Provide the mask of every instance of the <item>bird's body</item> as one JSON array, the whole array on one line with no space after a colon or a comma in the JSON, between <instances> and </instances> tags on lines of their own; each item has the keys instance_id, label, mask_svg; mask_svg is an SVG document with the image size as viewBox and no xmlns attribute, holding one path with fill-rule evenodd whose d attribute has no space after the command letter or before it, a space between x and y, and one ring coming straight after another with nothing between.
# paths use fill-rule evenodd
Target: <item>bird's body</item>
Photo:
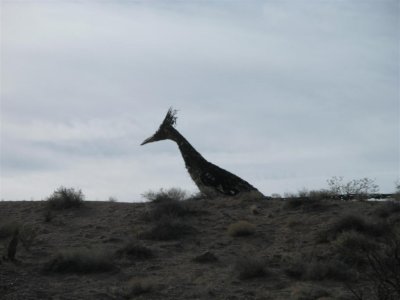
<instances>
[{"instance_id":1,"label":"bird's body","mask_svg":"<svg viewBox=\"0 0 400 300\"><path fill-rule=\"evenodd\" d=\"M173 126L176 120L175 112L171 108L168 112L166 117L157 132L151 137L145 140L141 145L151 142L167 139L174 141L178 146L183 158L187 170L192 179L198 187L201 193L210 197L218 197L222 196L227 197L232 197L241 196L248 194L254 197L263 197L262 193L247 182L239 177L207 161Z\"/></svg>"}]
</instances>

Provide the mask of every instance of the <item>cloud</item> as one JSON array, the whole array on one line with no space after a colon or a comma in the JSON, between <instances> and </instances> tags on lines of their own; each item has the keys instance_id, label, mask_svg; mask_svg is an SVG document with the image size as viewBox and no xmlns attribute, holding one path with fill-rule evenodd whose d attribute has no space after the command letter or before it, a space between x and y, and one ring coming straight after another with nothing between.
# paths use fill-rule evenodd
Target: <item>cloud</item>
<instances>
[{"instance_id":1,"label":"cloud","mask_svg":"<svg viewBox=\"0 0 400 300\"><path fill-rule=\"evenodd\" d=\"M163 1L116 2L80 1L3 1L2 5L1 138L2 198L39 198L54 189L55 184L71 184L88 188L91 198L103 198L118 193L122 200L132 200L149 187L180 186L193 189L175 144L165 142L138 147L139 143L155 131L169 106L173 105L179 109L178 128L205 157L252 182L267 194L288 191L305 186L315 188L324 186L327 177L335 175L357 178L366 176L376 178L384 191L390 191L398 174L399 132L398 1L280 1L167 3Z\"/></svg>"}]
</instances>

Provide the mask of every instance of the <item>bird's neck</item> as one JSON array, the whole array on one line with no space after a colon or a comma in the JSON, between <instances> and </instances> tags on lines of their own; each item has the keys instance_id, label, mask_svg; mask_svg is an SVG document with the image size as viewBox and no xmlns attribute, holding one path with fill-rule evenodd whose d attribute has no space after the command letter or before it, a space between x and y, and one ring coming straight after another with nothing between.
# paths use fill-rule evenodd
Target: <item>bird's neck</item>
<instances>
[{"instance_id":1,"label":"bird's neck","mask_svg":"<svg viewBox=\"0 0 400 300\"><path fill-rule=\"evenodd\" d=\"M193 167L197 167L202 164L207 162L197 150L185 139L183 135L178 132L179 131L174 128L173 127L171 131L170 129L171 136L170 134L170 139L176 142L178 146L185 163L186 167L189 169Z\"/></svg>"}]
</instances>

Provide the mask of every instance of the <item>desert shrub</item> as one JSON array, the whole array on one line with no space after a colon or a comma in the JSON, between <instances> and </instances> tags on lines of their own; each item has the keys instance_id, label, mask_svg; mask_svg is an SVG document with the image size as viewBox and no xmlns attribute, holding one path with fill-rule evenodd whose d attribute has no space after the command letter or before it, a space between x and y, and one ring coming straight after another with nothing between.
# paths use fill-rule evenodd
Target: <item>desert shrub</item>
<instances>
[{"instance_id":1,"label":"desert shrub","mask_svg":"<svg viewBox=\"0 0 400 300\"><path fill-rule=\"evenodd\" d=\"M52 211L52 210L47 207L44 211L43 214L43 220L45 223L49 223L53 220L54 216L53 212Z\"/></svg>"},{"instance_id":2,"label":"desert shrub","mask_svg":"<svg viewBox=\"0 0 400 300\"><path fill-rule=\"evenodd\" d=\"M32 227L32 225L25 224L20 227L19 238L23 247L28 251L29 251L31 247L34 243L36 240L38 234L36 228Z\"/></svg>"},{"instance_id":3,"label":"desert shrub","mask_svg":"<svg viewBox=\"0 0 400 300\"><path fill-rule=\"evenodd\" d=\"M5 221L4 223L0 225L0 239L8 238L13 236L16 231L18 231L18 239L21 243L24 248L29 252L30 248L35 241L37 236L37 230L29 224L21 224L15 221Z\"/></svg>"},{"instance_id":4,"label":"desert shrub","mask_svg":"<svg viewBox=\"0 0 400 300\"><path fill-rule=\"evenodd\" d=\"M117 255L121 256L124 255L130 258L139 259L149 259L154 257L154 253L151 249L141 245L136 242L132 241L130 241L120 249L117 251Z\"/></svg>"},{"instance_id":5,"label":"desert shrub","mask_svg":"<svg viewBox=\"0 0 400 300\"><path fill-rule=\"evenodd\" d=\"M375 180L366 177L359 179L354 179L348 182L343 182L344 177L337 177L335 176L327 180L328 185L330 190L332 194L337 196L342 195L348 196L350 195L354 195L356 199L362 200L368 198L369 194L379 193L379 186L375 182ZM344 197L344 199L349 199L349 197Z\"/></svg>"},{"instance_id":6,"label":"desert shrub","mask_svg":"<svg viewBox=\"0 0 400 300\"><path fill-rule=\"evenodd\" d=\"M145 220L158 220L164 217L182 217L186 215L190 214L190 210L187 207L186 203L184 202L173 199L166 199L157 201L151 209L145 213Z\"/></svg>"},{"instance_id":7,"label":"desert shrub","mask_svg":"<svg viewBox=\"0 0 400 300\"><path fill-rule=\"evenodd\" d=\"M302 198L310 196L309 195L309 191L307 190L309 189L303 188L299 190L298 189L297 196L298 197Z\"/></svg>"},{"instance_id":8,"label":"desert shrub","mask_svg":"<svg viewBox=\"0 0 400 300\"><path fill-rule=\"evenodd\" d=\"M186 235L194 232L194 229L190 226L181 221L181 220L169 217L162 217L160 220L156 221L154 225L147 231L139 233L138 237L143 239L156 240L171 240L178 239Z\"/></svg>"},{"instance_id":9,"label":"desert shrub","mask_svg":"<svg viewBox=\"0 0 400 300\"><path fill-rule=\"evenodd\" d=\"M365 253L372 251L378 248L378 244L363 234L356 231L348 231L341 233L338 237L333 243L335 251L340 259L349 265L360 267L365 266L368 262Z\"/></svg>"},{"instance_id":10,"label":"desert shrub","mask_svg":"<svg viewBox=\"0 0 400 300\"><path fill-rule=\"evenodd\" d=\"M319 200L309 198L309 197L294 197L290 198L287 198L284 203L283 207L286 209L295 209L302 208L306 210L313 210L320 209L322 206Z\"/></svg>"},{"instance_id":11,"label":"desert shrub","mask_svg":"<svg viewBox=\"0 0 400 300\"><path fill-rule=\"evenodd\" d=\"M377 222L373 223L359 216L350 214L340 218L334 223L326 230L320 232L319 236L319 240L322 242L331 241L341 234L346 231L354 231L368 235L374 237L378 237L387 233L391 230L385 222Z\"/></svg>"},{"instance_id":12,"label":"desert shrub","mask_svg":"<svg viewBox=\"0 0 400 300\"><path fill-rule=\"evenodd\" d=\"M108 201L113 203L118 202L117 198L113 196L110 196L108 199Z\"/></svg>"},{"instance_id":13,"label":"desert shrub","mask_svg":"<svg viewBox=\"0 0 400 300\"><path fill-rule=\"evenodd\" d=\"M379 203L378 207L374 210L374 214L382 218L387 218L392 215L398 213L400 213L400 202L392 201L386 201L382 203Z\"/></svg>"},{"instance_id":14,"label":"desert shrub","mask_svg":"<svg viewBox=\"0 0 400 300\"><path fill-rule=\"evenodd\" d=\"M126 298L130 299L133 297L147 293L151 292L155 289L155 285L151 280L147 279L143 279L133 278L126 285L123 294Z\"/></svg>"},{"instance_id":15,"label":"desert shrub","mask_svg":"<svg viewBox=\"0 0 400 300\"><path fill-rule=\"evenodd\" d=\"M378 247L362 248L360 250L366 261L366 267L359 273L360 279L366 283L361 290L348 285L348 287L355 297L357 299L367 299L363 296L370 298L379 300L384 299L400 299L400 232L395 232L385 237Z\"/></svg>"},{"instance_id":16,"label":"desert shrub","mask_svg":"<svg viewBox=\"0 0 400 300\"><path fill-rule=\"evenodd\" d=\"M400 201L400 180L397 180L395 183L395 192L394 197L395 201Z\"/></svg>"},{"instance_id":17,"label":"desert shrub","mask_svg":"<svg viewBox=\"0 0 400 300\"><path fill-rule=\"evenodd\" d=\"M366 253L369 269L370 270L363 274L372 284L374 288L374 293L381 299L400 299L400 236L399 234L388 237L383 245L381 249L370 249Z\"/></svg>"},{"instance_id":18,"label":"desert shrub","mask_svg":"<svg viewBox=\"0 0 400 300\"><path fill-rule=\"evenodd\" d=\"M288 200L294 198L298 198L298 194L294 193L290 193L286 192L284 194L284 200Z\"/></svg>"},{"instance_id":19,"label":"desert shrub","mask_svg":"<svg viewBox=\"0 0 400 300\"><path fill-rule=\"evenodd\" d=\"M20 224L17 222L13 220L4 220L4 221L0 223L0 239L4 239L13 236L13 235L17 228L18 229L20 228Z\"/></svg>"},{"instance_id":20,"label":"desert shrub","mask_svg":"<svg viewBox=\"0 0 400 300\"><path fill-rule=\"evenodd\" d=\"M258 258L254 257L244 257L237 260L235 265L235 269L238 274L239 279L245 280L246 279L250 279L259 277L263 277L267 275L267 271L265 266L265 262Z\"/></svg>"},{"instance_id":21,"label":"desert shrub","mask_svg":"<svg viewBox=\"0 0 400 300\"><path fill-rule=\"evenodd\" d=\"M230 225L227 230L229 235L235 237L247 236L251 235L255 233L255 225L248 222L249 221L245 221L241 220L243 221L239 221Z\"/></svg>"},{"instance_id":22,"label":"desert shrub","mask_svg":"<svg viewBox=\"0 0 400 300\"><path fill-rule=\"evenodd\" d=\"M304 210L319 210L326 207L325 203L321 200L331 199L331 195L329 191L325 190L315 190L309 191L305 189L299 190L297 194L293 193L285 193L285 199L283 207L285 209L297 209L301 208Z\"/></svg>"},{"instance_id":23,"label":"desert shrub","mask_svg":"<svg viewBox=\"0 0 400 300\"><path fill-rule=\"evenodd\" d=\"M73 188L69 188L61 187L54 191L50 197L47 198L47 202L48 208L57 210L62 209L77 208L81 207L84 203L84 196L81 190L76 190Z\"/></svg>"},{"instance_id":24,"label":"desert shrub","mask_svg":"<svg viewBox=\"0 0 400 300\"><path fill-rule=\"evenodd\" d=\"M286 274L291 277L297 279L318 281L328 279L342 281L348 280L351 276L351 269L349 266L338 260L333 259L327 260L320 260L316 258L305 258L300 256L293 259L285 269Z\"/></svg>"},{"instance_id":25,"label":"desert shrub","mask_svg":"<svg viewBox=\"0 0 400 300\"><path fill-rule=\"evenodd\" d=\"M166 190L162 189L161 188L158 192L152 191L145 192L142 196L152 202L159 202L167 200L172 200L181 201L186 199L187 197L187 192L181 189L177 188L171 188Z\"/></svg>"},{"instance_id":26,"label":"desert shrub","mask_svg":"<svg viewBox=\"0 0 400 300\"><path fill-rule=\"evenodd\" d=\"M46 263L44 267L44 271L50 272L61 273L91 273L104 272L109 271L114 269L113 263L109 255L103 252L96 251L84 249L73 249L75 250L64 251L57 254L53 257Z\"/></svg>"},{"instance_id":27,"label":"desert shrub","mask_svg":"<svg viewBox=\"0 0 400 300\"><path fill-rule=\"evenodd\" d=\"M313 190L309 191L308 196L310 199L319 201L324 200L332 199L332 194L329 190L323 189L319 190Z\"/></svg>"}]
</instances>

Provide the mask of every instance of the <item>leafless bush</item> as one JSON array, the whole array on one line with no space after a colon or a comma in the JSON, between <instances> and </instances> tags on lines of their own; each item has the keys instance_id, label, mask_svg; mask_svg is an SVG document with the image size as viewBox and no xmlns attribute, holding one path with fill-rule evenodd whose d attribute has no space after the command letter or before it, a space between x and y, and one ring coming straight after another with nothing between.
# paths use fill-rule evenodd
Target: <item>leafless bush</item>
<instances>
[{"instance_id":1,"label":"leafless bush","mask_svg":"<svg viewBox=\"0 0 400 300\"><path fill-rule=\"evenodd\" d=\"M375 180L366 177L359 179L354 179L348 182L343 181L344 178L341 176L337 177L335 176L327 180L329 188L333 195L354 195L360 200L366 199L370 194L379 193L379 186L375 182Z\"/></svg>"},{"instance_id":2,"label":"leafless bush","mask_svg":"<svg viewBox=\"0 0 400 300\"><path fill-rule=\"evenodd\" d=\"M379 247L359 247L358 251L363 255L366 261L366 266L359 274L361 280L366 283L360 289L349 284L346 285L353 294L355 299L361 300L366 299L389 300L400 299L400 235L398 231L397 233L387 235L383 242L379 244Z\"/></svg>"}]
</instances>

